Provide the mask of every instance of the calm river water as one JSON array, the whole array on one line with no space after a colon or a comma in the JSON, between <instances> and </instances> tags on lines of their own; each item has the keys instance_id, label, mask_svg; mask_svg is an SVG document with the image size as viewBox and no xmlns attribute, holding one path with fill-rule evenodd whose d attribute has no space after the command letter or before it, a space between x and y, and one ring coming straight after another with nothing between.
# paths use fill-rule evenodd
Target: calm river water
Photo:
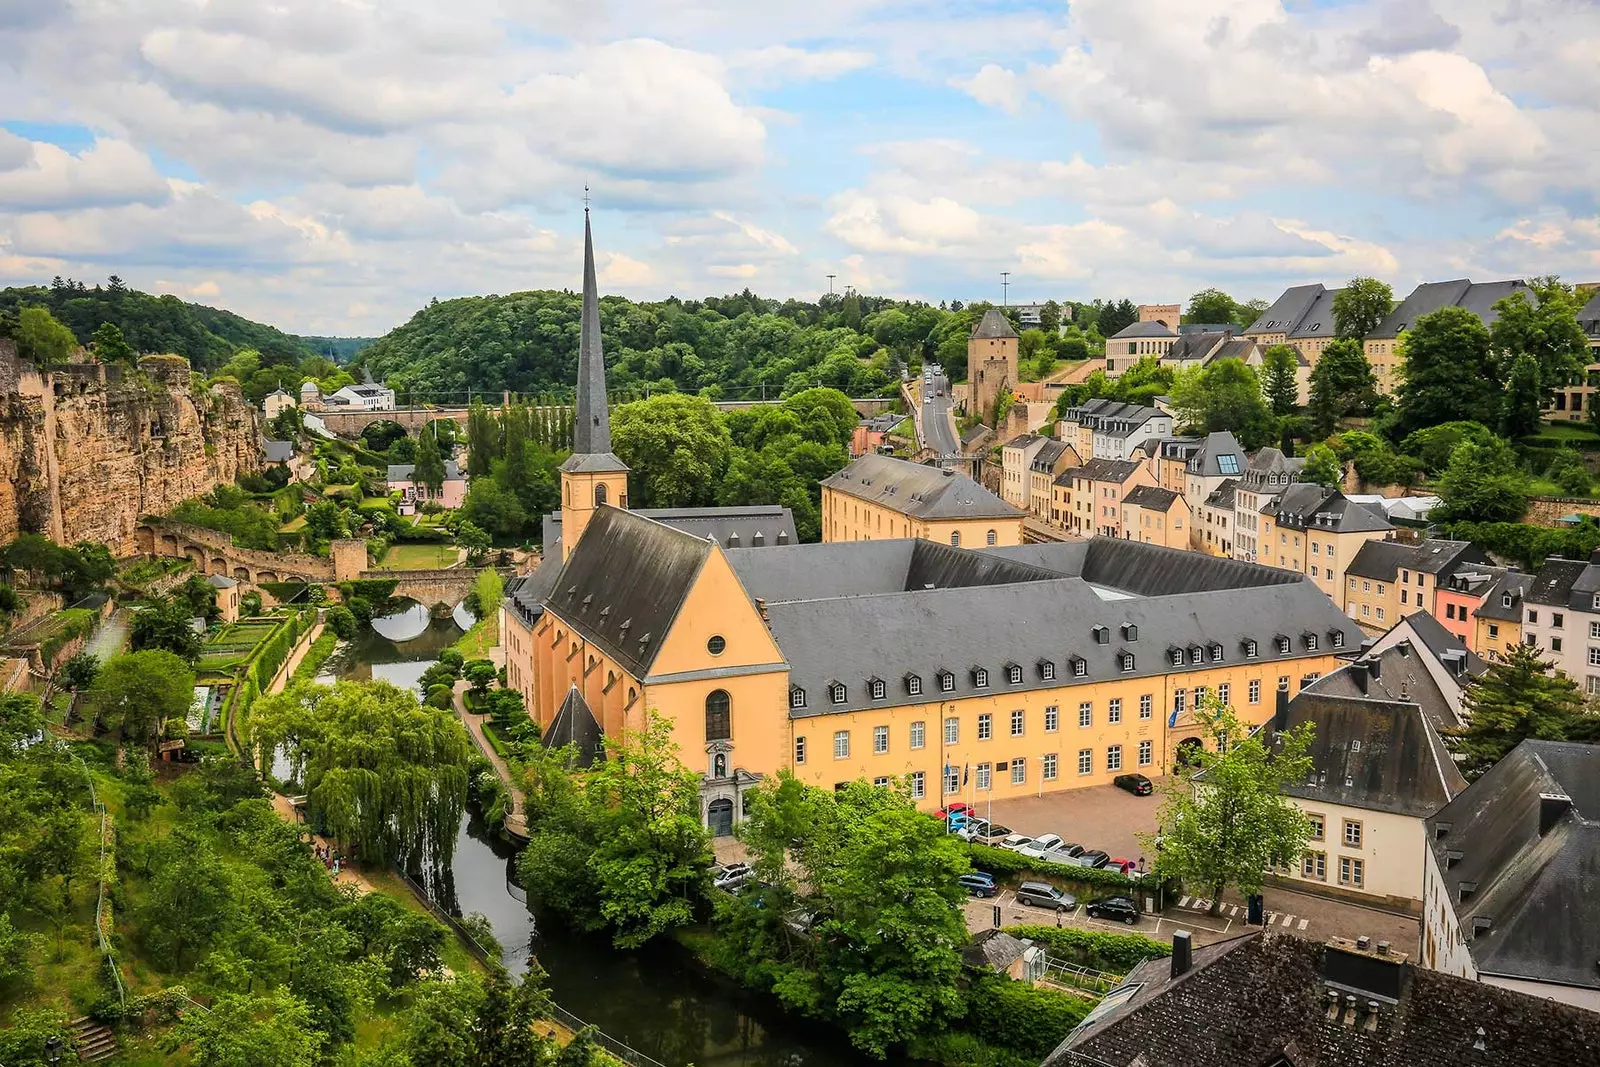
<instances>
[{"instance_id":1,"label":"calm river water","mask_svg":"<svg viewBox=\"0 0 1600 1067\"><path fill-rule=\"evenodd\" d=\"M525 971L530 957L536 957L548 974L549 987L557 1004L617 1039L671 1067L864 1067L867 1063L835 1032L784 1014L767 998L755 997L698 967L673 945L635 953L617 952L607 940L571 933L552 920L542 923L530 912L514 882L515 848L469 813L460 830L454 860L441 884L433 888L437 903L455 913L479 912L488 918L505 952L504 961L513 974ZM408 687L463 633L454 619L433 620L418 604L405 612L377 620L329 659L322 680L385 680Z\"/></svg>"}]
</instances>

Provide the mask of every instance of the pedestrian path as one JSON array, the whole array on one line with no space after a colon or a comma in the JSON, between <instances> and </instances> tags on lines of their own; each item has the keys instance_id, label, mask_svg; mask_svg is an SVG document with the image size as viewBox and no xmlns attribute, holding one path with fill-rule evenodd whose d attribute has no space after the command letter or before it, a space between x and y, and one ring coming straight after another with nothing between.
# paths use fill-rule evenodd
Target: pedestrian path
<instances>
[{"instance_id":1,"label":"pedestrian path","mask_svg":"<svg viewBox=\"0 0 1600 1067\"><path fill-rule=\"evenodd\" d=\"M522 792L504 759L496 752L483 731L482 716L467 710L464 701L464 695L470 684L460 680L454 688L453 705L458 716L466 727L476 747L490 763L506 788L511 804L511 811L505 819L505 827L513 836L526 840L528 833Z\"/></svg>"},{"instance_id":2,"label":"pedestrian path","mask_svg":"<svg viewBox=\"0 0 1600 1067\"><path fill-rule=\"evenodd\" d=\"M1311 920L1291 913L1285 913L1269 910L1264 912L1264 927L1281 926L1284 930L1306 931ZM1213 901L1207 898L1185 896L1178 903L1179 908L1209 915ZM1238 904L1224 903L1216 915L1221 917L1243 920L1248 918L1248 909Z\"/></svg>"},{"instance_id":3,"label":"pedestrian path","mask_svg":"<svg viewBox=\"0 0 1600 1067\"><path fill-rule=\"evenodd\" d=\"M127 609L118 607L99 627L84 646L84 650L94 656L102 664L112 657L120 653L126 643L130 627L130 616Z\"/></svg>"}]
</instances>

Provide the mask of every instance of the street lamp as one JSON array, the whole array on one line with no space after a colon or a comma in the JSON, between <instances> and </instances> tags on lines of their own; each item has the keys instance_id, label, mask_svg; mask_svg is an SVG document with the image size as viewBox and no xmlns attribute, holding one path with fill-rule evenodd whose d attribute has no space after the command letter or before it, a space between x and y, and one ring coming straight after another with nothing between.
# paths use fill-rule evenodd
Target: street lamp
<instances>
[{"instance_id":1,"label":"street lamp","mask_svg":"<svg viewBox=\"0 0 1600 1067\"><path fill-rule=\"evenodd\" d=\"M59 1036L52 1034L45 1043L48 1063L54 1067L60 1064L62 1058L61 1053L63 1042Z\"/></svg>"}]
</instances>

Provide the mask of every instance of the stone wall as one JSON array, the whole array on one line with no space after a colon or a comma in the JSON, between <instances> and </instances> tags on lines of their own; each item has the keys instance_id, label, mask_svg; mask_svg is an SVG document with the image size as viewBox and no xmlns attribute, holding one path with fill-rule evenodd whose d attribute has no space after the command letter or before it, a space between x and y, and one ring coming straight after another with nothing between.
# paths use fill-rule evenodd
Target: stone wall
<instances>
[{"instance_id":1,"label":"stone wall","mask_svg":"<svg viewBox=\"0 0 1600 1067\"><path fill-rule=\"evenodd\" d=\"M260 434L254 410L232 384L201 391L179 357L146 357L138 370L98 364L73 365L45 375L17 359L14 348L0 349L0 382L8 386L0 396L0 543L24 532L44 533L62 544L86 540L106 544L117 557L135 553L134 529L143 515L163 513L182 501L261 467Z\"/></svg>"},{"instance_id":2,"label":"stone wall","mask_svg":"<svg viewBox=\"0 0 1600 1067\"><path fill-rule=\"evenodd\" d=\"M1574 514L1600 516L1600 502L1590 498L1534 497L1529 500L1528 510L1523 518L1524 522L1547 527L1555 527L1561 518Z\"/></svg>"}]
</instances>

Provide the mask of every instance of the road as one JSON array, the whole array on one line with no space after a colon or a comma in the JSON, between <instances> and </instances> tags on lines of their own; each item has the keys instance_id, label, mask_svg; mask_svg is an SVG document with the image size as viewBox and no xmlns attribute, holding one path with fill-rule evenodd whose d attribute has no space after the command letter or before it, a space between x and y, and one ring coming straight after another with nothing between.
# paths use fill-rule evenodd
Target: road
<instances>
[{"instance_id":1,"label":"road","mask_svg":"<svg viewBox=\"0 0 1600 1067\"><path fill-rule=\"evenodd\" d=\"M960 455L960 443L956 435L951 410L950 382L943 375L936 375L932 384L924 381L919 384L919 390L924 398L930 392L934 394L930 402L922 404L920 423L924 445L938 452L940 456Z\"/></svg>"}]
</instances>

